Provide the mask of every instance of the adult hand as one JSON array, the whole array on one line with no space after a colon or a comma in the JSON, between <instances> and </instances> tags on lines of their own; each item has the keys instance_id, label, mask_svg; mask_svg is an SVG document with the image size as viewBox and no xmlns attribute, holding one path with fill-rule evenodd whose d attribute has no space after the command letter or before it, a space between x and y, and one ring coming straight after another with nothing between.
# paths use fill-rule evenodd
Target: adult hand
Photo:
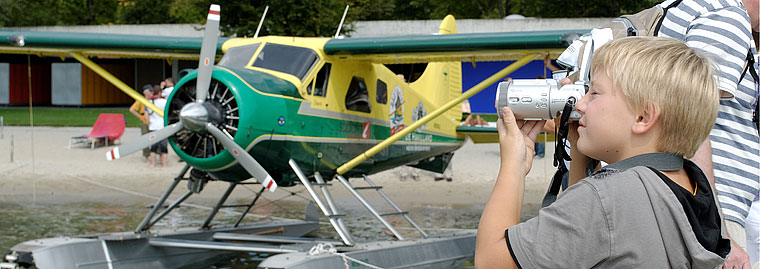
<instances>
[{"instance_id":1,"label":"adult hand","mask_svg":"<svg viewBox=\"0 0 760 269\"><path fill-rule=\"evenodd\" d=\"M742 247L737 244L732 240L731 243L731 251L727 257L722 267L722 268L727 269L751 269L750 261L749 257Z\"/></svg>"},{"instance_id":2,"label":"adult hand","mask_svg":"<svg viewBox=\"0 0 760 269\"><path fill-rule=\"evenodd\" d=\"M503 107L502 112L503 117L497 121L497 129L499 134L501 161L502 168L512 169L521 176L525 176L530 171L532 164L532 157L534 154L534 144L536 139L544 125L545 121L517 121L513 113L509 107Z\"/></svg>"}]
</instances>

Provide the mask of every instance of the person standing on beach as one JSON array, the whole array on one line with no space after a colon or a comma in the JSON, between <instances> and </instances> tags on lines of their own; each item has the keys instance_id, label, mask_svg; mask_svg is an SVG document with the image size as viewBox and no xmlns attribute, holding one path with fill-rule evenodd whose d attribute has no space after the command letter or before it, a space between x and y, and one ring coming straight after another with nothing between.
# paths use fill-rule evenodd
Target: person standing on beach
<instances>
[{"instance_id":1,"label":"person standing on beach","mask_svg":"<svg viewBox=\"0 0 760 269\"><path fill-rule=\"evenodd\" d=\"M168 98L171 93L174 89L175 84L173 79L171 77L167 77L169 78L164 79L161 83L162 94L160 95L164 98Z\"/></svg>"},{"instance_id":2,"label":"person standing on beach","mask_svg":"<svg viewBox=\"0 0 760 269\"><path fill-rule=\"evenodd\" d=\"M160 154L160 160L163 167L167 167L168 163L168 141L165 139L150 146L150 159L151 163L149 167L154 168L156 163L156 154ZM148 119L149 129L151 132L159 130L164 127L164 118L149 108L147 110L149 115ZM161 98L161 89L159 85L155 85L153 88L153 98L150 99L151 103L155 105L159 109L164 112L167 99Z\"/></svg>"},{"instance_id":3,"label":"person standing on beach","mask_svg":"<svg viewBox=\"0 0 760 269\"><path fill-rule=\"evenodd\" d=\"M145 105L138 101L135 101L129 109L130 113L132 114L140 120L140 124L141 136L149 132L148 124L147 113ZM153 94L152 92L153 86L149 84L143 86L143 94L145 98L149 100L152 98ZM144 156L147 161L150 155L150 151L147 147L142 150Z\"/></svg>"}]
</instances>

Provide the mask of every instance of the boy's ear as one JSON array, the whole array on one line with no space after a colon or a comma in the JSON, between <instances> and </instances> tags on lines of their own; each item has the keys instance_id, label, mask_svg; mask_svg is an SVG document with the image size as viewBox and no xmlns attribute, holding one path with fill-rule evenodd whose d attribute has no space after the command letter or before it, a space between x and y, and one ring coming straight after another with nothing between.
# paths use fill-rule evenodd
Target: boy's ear
<instances>
[{"instance_id":1,"label":"boy's ear","mask_svg":"<svg viewBox=\"0 0 760 269\"><path fill-rule=\"evenodd\" d=\"M654 104L648 104L644 109L640 111L632 127L632 132L635 134L643 134L649 132L656 124L659 121L660 111L658 106Z\"/></svg>"}]
</instances>

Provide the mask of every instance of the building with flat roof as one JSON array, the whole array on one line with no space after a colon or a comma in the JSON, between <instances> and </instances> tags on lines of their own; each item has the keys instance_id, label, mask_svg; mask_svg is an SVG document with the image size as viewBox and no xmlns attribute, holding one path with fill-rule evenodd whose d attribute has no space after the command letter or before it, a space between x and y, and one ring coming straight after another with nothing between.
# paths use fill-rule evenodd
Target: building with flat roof
<instances>
[{"instance_id":1,"label":"building with flat roof","mask_svg":"<svg viewBox=\"0 0 760 269\"><path fill-rule=\"evenodd\" d=\"M42 57L17 54L0 54L0 105L25 105L29 103L29 92L31 87L33 105L68 106L119 106L132 104L132 99L85 66L71 57ZM176 81L180 70L197 67L197 61L106 57L91 57L90 59L134 89L139 89L145 84L155 84L167 77L173 77ZM603 25L611 19L604 18L554 19L520 18L515 19L508 18L500 20L457 20L458 33L508 32L587 29ZM168 37L203 37L203 25L191 24L159 24L155 25L54 26L0 28L0 32L17 30L51 32L126 34ZM424 20L420 21L359 21L352 24L354 30L347 35L353 37L361 37L428 34L437 32L441 20ZM500 62L486 62L462 63L463 79L463 89L467 89L511 63L506 61ZM473 113L495 113L492 104L496 86L494 85L469 99ZM535 60L509 76L515 78L534 78L540 75L552 76L543 68L543 61Z\"/></svg>"}]
</instances>

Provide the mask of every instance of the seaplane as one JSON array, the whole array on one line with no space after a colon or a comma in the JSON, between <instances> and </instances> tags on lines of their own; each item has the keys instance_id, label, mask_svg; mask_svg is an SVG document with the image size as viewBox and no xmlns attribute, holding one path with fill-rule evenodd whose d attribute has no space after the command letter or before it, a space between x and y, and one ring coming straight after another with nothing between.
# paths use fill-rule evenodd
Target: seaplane
<instances>
[{"instance_id":1,"label":"seaplane","mask_svg":"<svg viewBox=\"0 0 760 269\"><path fill-rule=\"evenodd\" d=\"M368 38L288 37L219 38L220 6L211 4L202 40L192 39L175 40L130 35L1 31L0 52L73 57L92 69L101 69L88 57L103 55L114 57L154 57L170 59L198 58L198 68L181 78L169 96L164 111L155 107L127 85L105 72L98 72L126 93L164 116L165 127L113 148L105 153L107 159L116 160L165 139L186 164L133 232L41 239L24 242L13 247L3 258L3 268L35 266L39 268L117 268L194 267L211 258L240 252L269 255L258 266L264 268L340 268L348 266L448 268L474 255L475 234L473 230L443 234L428 234L369 178L372 174L405 165L442 173L455 151L462 146L468 136L475 140L495 133L495 128L459 127L462 116L460 103L529 62L550 53L555 57L571 42L567 37L582 34L586 30L458 34L454 16L449 15L442 21L437 34ZM304 220L241 223L264 191L274 192L281 188L305 188L318 206L308 204ZM394 236L393 241L357 242L343 220L343 215L328 191L337 180ZM201 226L171 231L156 231L153 226L192 195L199 193L212 181L230 184ZM512 60L512 64L466 91L462 89L461 62ZM246 205L226 205L229 194L237 187L247 184L261 184L261 190ZM419 78L409 83L385 65L427 63L426 68ZM397 210L381 214L360 194L361 190L377 191ZM418 237L406 238L385 218L392 215L402 215L419 233ZM242 209L240 218L232 225L217 225L212 222L220 209L230 207ZM334 238L304 237L319 228L320 214L327 219L338 235ZM186 192L168 205L164 205L181 181L188 185ZM217 52L224 53L217 63Z\"/></svg>"}]
</instances>

